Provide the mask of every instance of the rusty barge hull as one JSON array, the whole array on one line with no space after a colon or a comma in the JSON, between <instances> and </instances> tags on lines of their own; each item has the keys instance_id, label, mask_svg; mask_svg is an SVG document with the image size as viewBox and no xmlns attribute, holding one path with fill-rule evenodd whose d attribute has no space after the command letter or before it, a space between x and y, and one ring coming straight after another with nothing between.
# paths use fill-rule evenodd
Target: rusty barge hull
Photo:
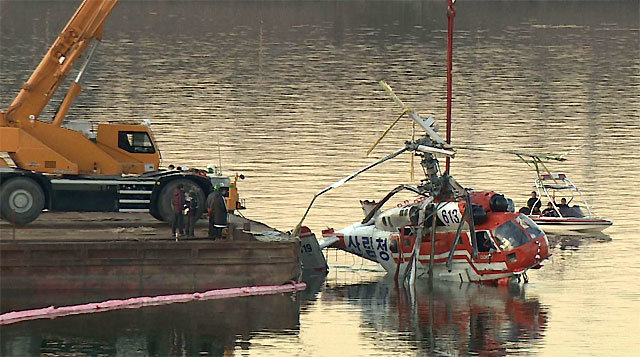
<instances>
[{"instance_id":1,"label":"rusty barge hull","mask_svg":"<svg viewBox=\"0 0 640 357\"><path fill-rule=\"evenodd\" d=\"M79 290L108 291L121 290L145 292L155 291L166 292L202 291L211 289L260 285L275 285L298 279L300 273L299 244L294 242L226 241L195 240L178 242L168 239L164 240L128 241L37 241L27 240L3 241L0 245L0 284L3 290L29 290L36 291Z\"/></svg>"}]
</instances>

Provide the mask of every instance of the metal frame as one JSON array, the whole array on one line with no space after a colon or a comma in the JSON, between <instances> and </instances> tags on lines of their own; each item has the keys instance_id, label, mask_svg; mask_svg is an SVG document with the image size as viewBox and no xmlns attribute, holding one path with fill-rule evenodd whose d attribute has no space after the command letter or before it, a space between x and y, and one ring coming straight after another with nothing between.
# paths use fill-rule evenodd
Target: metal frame
<instances>
[{"instance_id":1,"label":"metal frame","mask_svg":"<svg viewBox=\"0 0 640 357\"><path fill-rule=\"evenodd\" d=\"M560 180L566 184L565 186L554 184L545 184L540 176L535 180L534 185L539 197L538 199L541 203L542 191L552 204L553 207L559 218L567 218L561 214L559 209L549 193L550 190L556 191L567 190L571 193L571 199L566 203L568 204L574 200L575 196L574 192L577 192L580 199L584 204L588 213L584 218L593 219L593 214L589 205L582 193L568 177L555 177L554 174L550 174L552 181Z\"/></svg>"}]
</instances>

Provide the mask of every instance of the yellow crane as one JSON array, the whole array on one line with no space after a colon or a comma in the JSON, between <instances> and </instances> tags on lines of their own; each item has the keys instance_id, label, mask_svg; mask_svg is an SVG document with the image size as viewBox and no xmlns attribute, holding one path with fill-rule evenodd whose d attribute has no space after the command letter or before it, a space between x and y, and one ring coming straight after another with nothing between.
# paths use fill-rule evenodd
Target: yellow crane
<instances>
[{"instance_id":1,"label":"yellow crane","mask_svg":"<svg viewBox=\"0 0 640 357\"><path fill-rule=\"evenodd\" d=\"M174 219L169 200L173 190L180 184L197 195L203 213L206 196L217 183L222 186L230 210L244 208L237 192L237 176L233 182L227 177L202 170L178 171L159 171L160 154L149 126L144 124L97 124L97 130L76 130L62 125L69 109L81 90L81 81L103 35L105 22L118 0L84 0L13 101L0 115L0 151L8 154L16 166L12 167L0 157L0 213L2 218L20 225L26 224L36 219L45 208L51 211L96 211L149 212L158 219L168 221ZM51 121L42 121L40 115L78 60L89 46L91 46L86 59Z\"/></svg>"}]
</instances>

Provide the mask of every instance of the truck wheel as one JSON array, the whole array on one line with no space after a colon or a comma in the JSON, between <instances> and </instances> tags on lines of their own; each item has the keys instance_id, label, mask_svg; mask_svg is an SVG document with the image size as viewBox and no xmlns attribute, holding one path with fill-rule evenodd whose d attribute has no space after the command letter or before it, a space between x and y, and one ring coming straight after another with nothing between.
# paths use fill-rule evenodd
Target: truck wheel
<instances>
[{"instance_id":1,"label":"truck wheel","mask_svg":"<svg viewBox=\"0 0 640 357\"><path fill-rule=\"evenodd\" d=\"M156 202L156 213L160 216L162 220L168 223L172 223L174 219L174 214L172 204L172 198L173 192L178 185L182 184L186 193L191 191L195 191L198 201L198 211L196 217L201 217L205 209L205 202L206 198L201 188L195 182L185 179L177 179L171 181L164 186L161 191Z\"/></svg>"},{"instance_id":2,"label":"truck wheel","mask_svg":"<svg viewBox=\"0 0 640 357\"><path fill-rule=\"evenodd\" d=\"M42 189L34 180L24 177L17 177L9 180L3 184L0 190L0 211L4 219L17 225L25 225L35 220L41 213L44 207L44 203L45 197Z\"/></svg>"},{"instance_id":3,"label":"truck wheel","mask_svg":"<svg viewBox=\"0 0 640 357\"><path fill-rule=\"evenodd\" d=\"M149 212L152 217L160 221L163 221L163 219L158 212L157 208L155 204L151 204L153 205L150 205Z\"/></svg>"}]
</instances>

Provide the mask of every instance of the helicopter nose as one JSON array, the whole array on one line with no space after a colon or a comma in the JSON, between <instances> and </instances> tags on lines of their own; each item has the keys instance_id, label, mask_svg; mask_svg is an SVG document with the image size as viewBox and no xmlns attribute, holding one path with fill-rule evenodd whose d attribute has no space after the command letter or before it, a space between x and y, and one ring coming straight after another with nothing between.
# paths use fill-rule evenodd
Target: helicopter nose
<instances>
[{"instance_id":1,"label":"helicopter nose","mask_svg":"<svg viewBox=\"0 0 640 357\"><path fill-rule=\"evenodd\" d=\"M535 240L535 244L537 245L537 253L535 257L536 261L541 261L550 257L548 241L546 236L547 235L543 233L543 235L539 237Z\"/></svg>"},{"instance_id":2,"label":"helicopter nose","mask_svg":"<svg viewBox=\"0 0 640 357\"><path fill-rule=\"evenodd\" d=\"M507 255L507 264L515 271L524 270L532 268L540 267L542 262L550 256L545 237L541 236L518 248L513 252Z\"/></svg>"}]
</instances>

